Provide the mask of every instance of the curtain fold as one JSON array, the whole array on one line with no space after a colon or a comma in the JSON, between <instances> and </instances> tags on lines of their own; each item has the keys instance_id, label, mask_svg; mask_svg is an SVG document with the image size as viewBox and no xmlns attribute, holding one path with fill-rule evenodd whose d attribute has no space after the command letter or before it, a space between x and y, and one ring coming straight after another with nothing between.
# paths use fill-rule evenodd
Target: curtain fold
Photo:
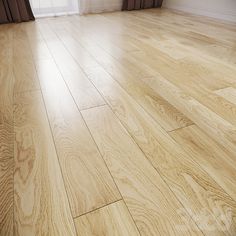
<instances>
[{"instance_id":1,"label":"curtain fold","mask_svg":"<svg viewBox=\"0 0 236 236\"><path fill-rule=\"evenodd\" d=\"M33 20L35 19L33 14L31 8L29 0L0 0L0 23L5 23L20 22Z\"/></svg>"},{"instance_id":2,"label":"curtain fold","mask_svg":"<svg viewBox=\"0 0 236 236\"><path fill-rule=\"evenodd\" d=\"M150 8L157 8L162 6L162 4L163 0L123 0L123 3L122 10L136 10Z\"/></svg>"}]
</instances>

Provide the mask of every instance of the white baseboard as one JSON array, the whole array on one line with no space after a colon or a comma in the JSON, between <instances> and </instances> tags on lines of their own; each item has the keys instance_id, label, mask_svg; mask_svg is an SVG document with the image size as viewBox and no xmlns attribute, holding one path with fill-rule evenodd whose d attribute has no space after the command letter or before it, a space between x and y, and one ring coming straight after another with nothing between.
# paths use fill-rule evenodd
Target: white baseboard
<instances>
[{"instance_id":1,"label":"white baseboard","mask_svg":"<svg viewBox=\"0 0 236 236\"><path fill-rule=\"evenodd\" d=\"M74 15L80 13L77 11L72 11L70 12L65 12L55 13L39 14L34 14L35 18L41 18L54 17L65 16L70 15Z\"/></svg>"},{"instance_id":2,"label":"white baseboard","mask_svg":"<svg viewBox=\"0 0 236 236\"><path fill-rule=\"evenodd\" d=\"M178 10L185 12L188 12L194 14L210 17L223 20L229 21L235 23L236 23L236 9L231 11L227 11L226 13L220 12L213 12L206 9L194 8L192 7L175 4L165 4L165 2L164 1L163 7L171 9Z\"/></svg>"}]
</instances>

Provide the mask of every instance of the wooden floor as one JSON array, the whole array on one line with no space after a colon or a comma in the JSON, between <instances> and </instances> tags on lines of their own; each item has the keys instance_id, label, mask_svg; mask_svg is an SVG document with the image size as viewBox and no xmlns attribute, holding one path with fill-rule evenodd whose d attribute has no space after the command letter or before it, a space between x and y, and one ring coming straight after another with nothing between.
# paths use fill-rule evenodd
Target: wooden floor
<instances>
[{"instance_id":1,"label":"wooden floor","mask_svg":"<svg viewBox=\"0 0 236 236\"><path fill-rule=\"evenodd\" d=\"M35 22L0 26L0 232L1 236L15 235L86 236L145 236L236 235L236 25L211 19L165 10L150 10L52 18L39 20Z\"/></svg>"}]
</instances>

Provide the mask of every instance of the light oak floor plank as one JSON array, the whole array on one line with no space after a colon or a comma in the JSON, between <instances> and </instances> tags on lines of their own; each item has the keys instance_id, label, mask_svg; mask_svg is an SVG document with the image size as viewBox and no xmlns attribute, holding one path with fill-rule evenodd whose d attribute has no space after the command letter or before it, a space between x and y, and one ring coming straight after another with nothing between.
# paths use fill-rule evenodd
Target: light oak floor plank
<instances>
[{"instance_id":1,"label":"light oak floor plank","mask_svg":"<svg viewBox=\"0 0 236 236\"><path fill-rule=\"evenodd\" d=\"M70 93L66 86L60 73L53 60L40 60L37 64L37 70L42 89L42 91L52 130L63 175L72 211L73 217L76 217L115 201L121 199L119 192L115 185L111 176L90 134Z\"/></svg>"},{"instance_id":2,"label":"light oak floor plank","mask_svg":"<svg viewBox=\"0 0 236 236\"><path fill-rule=\"evenodd\" d=\"M27 36L28 42L28 46L31 50L34 60L40 60L53 59L53 58L46 44L39 28L36 22L27 22L26 24L22 24L21 27L21 28ZM42 21L44 20L43 18Z\"/></svg>"},{"instance_id":3,"label":"light oak floor plank","mask_svg":"<svg viewBox=\"0 0 236 236\"><path fill-rule=\"evenodd\" d=\"M50 28L48 24L42 23L44 24L40 24L40 31L42 35L45 40L45 42L54 58L54 59L68 86L76 102L76 103L80 110L87 109L93 107L100 106L105 104L105 102L94 86L87 78L80 67L76 62L72 55L66 49L61 41L57 36Z\"/></svg>"},{"instance_id":4,"label":"light oak floor plank","mask_svg":"<svg viewBox=\"0 0 236 236\"><path fill-rule=\"evenodd\" d=\"M177 143L173 141L167 133L131 98L104 70L96 68L93 73L89 74L89 77L99 90L122 123L151 162L168 184L177 197L190 213L197 215L206 208L214 215L214 209L216 208L224 211L225 207L233 211L233 216L236 212L236 202L225 193L221 186L216 183L215 180L200 168L189 153L185 153ZM236 229L235 223L233 223L229 229L229 234L233 235ZM214 235L221 235L223 234L219 228L214 228ZM204 234L211 234L208 229ZM222 200L225 200L223 208L222 206ZM217 220L214 224L218 225ZM223 194L225 197L221 198Z\"/></svg>"},{"instance_id":5,"label":"light oak floor plank","mask_svg":"<svg viewBox=\"0 0 236 236\"><path fill-rule=\"evenodd\" d=\"M21 93L15 97L15 160L14 185L14 199L15 207L14 212L15 222L14 227L15 231L15 235L76 235L75 229L60 168L54 145L41 94L40 92L31 92L27 93Z\"/></svg>"},{"instance_id":6,"label":"light oak floor plank","mask_svg":"<svg viewBox=\"0 0 236 236\"><path fill-rule=\"evenodd\" d=\"M89 51L94 58L99 58L98 63L102 65L121 85L124 89L142 105L167 131L169 131L190 125L192 122L180 112L165 100L159 96L150 88L138 78L142 77L146 77L150 76L148 73L144 74L140 73L138 66L133 65L126 60L126 56L119 56L119 60L111 56L113 56L112 52L117 50L116 46L109 45L108 39L105 45L103 41L102 48L97 46L93 43L88 44L87 40L83 40L82 43L85 48ZM65 41L64 36L70 34L74 39L74 45L78 45L80 47L78 43L81 41L79 36L81 33L74 30L63 30L65 31L60 30L58 34L61 39ZM112 49L108 52L112 55L110 55L106 52L106 48ZM72 86L72 91L75 87L79 86ZM122 55L121 51L117 51Z\"/></svg>"},{"instance_id":7,"label":"light oak floor plank","mask_svg":"<svg viewBox=\"0 0 236 236\"><path fill-rule=\"evenodd\" d=\"M145 157L141 151L131 138L125 129L121 125L119 121L107 106L104 106L83 111L82 113L102 154L125 201L135 221L138 228L142 235L177 235L181 233L183 235L201 235L201 233L192 221L189 226L178 214L178 210L182 210L185 212L184 208L177 200L166 184Z\"/></svg>"},{"instance_id":8,"label":"light oak floor plank","mask_svg":"<svg viewBox=\"0 0 236 236\"><path fill-rule=\"evenodd\" d=\"M27 92L25 91L39 90L39 87L40 89L39 83L34 66L32 52L29 47L29 40L23 28L24 27L19 26L19 27L15 26L13 42L13 67L15 79L14 89L14 93Z\"/></svg>"},{"instance_id":9,"label":"light oak floor plank","mask_svg":"<svg viewBox=\"0 0 236 236\"><path fill-rule=\"evenodd\" d=\"M169 81L179 89L183 90L184 93L191 96L199 102L205 107L213 111L227 121L236 126L235 116L236 110L236 105L224 99L211 91L211 90L215 90L218 88L226 87L226 84L233 84L231 83L222 83L216 84L220 81L217 76L221 77L221 74L214 76L214 73L211 73L212 70L201 68L200 67L200 72L196 72L199 67L198 66L188 65L188 62L179 62L181 63L172 62L168 60L162 59L161 69L154 69L157 75L152 77L162 77L166 80ZM144 55L146 65L151 64L153 67L159 59L156 55L153 59L147 55ZM212 80L205 81L208 75L204 76L210 72L211 78L216 76L216 82L212 83ZM166 70L167 66L171 66L172 70ZM136 52L135 56L142 57L142 54L138 55ZM158 89L154 91L158 93ZM211 84L212 88L208 85ZM201 71L203 69L204 74ZM181 109L178 107L179 111ZM195 82L198 81L198 83Z\"/></svg>"},{"instance_id":10,"label":"light oak floor plank","mask_svg":"<svg viewBox=\"0 0 236 236\"><path fill-rule=\"evenodd\" d=\"M110 234L112 227L108 222L114 222L114 232L121 234L128 234L120 230L125 220L117 222L118 212L128 219L127 209L134 221L142 235L178 235L201 234L200 230L206 235L235 235L236 229L235 169L236 145L236 98L235 94L236 54L236 24L226 22L166 9L149 9L140 11L105 13L82 16L76 15L62 17L39 19L31 22L0 26L0 208L0 234L12 236L15 224L15 235L75 235L76 231L72 217L76 217L80 226L78 232L94 234L93 230ZM16 101L16 113L15 159L13 155L14 133L13 120L13 93ZM125 226L133 233L133 225L130 219ZM123 201L128 208L120 207L109 210ZM101 223L101 228L92 226L98 217ZM84 113L91 127L89 129L80 111ZM110 211L114 220L106 221Z\"/></svg>"},{"instance_id":11,"label":"light oak floor plank","mask_svg":"<svg viewBox=\"0 0 236 236\"><path fill-rule=\"evenodd\" d=\"M134 223L132 218L129 213L126 206L122 200L117 202L109 205L87 214L75 219L75 223L77 231L78 236L90 236L95 235L108 236L112 235L117 236L123 236L127 235L132 236L136 236L140 235Z\"/></svg>"},{"instance_id":12,"label":"light oak floor plank","mask_svg":"<svg viewBox=\"0 0 236 236\"><path fill-rule=\"evenodd\" d=\"M165 79L161 75L156 77L145 81L149 86L153 88L162 96L176 107L182 111L186 116L190 117L193 122L208 133L211 137L224 146L235 156L236 150L236 144L235 146L236 138L235 136L236 132L236 127L201 103L197 100L190 96L182 90L180 89L172 83Z\"/></svg>"},{"instance_id":13,"label":"light oak floor plank","mask_svg":"<svg viewBox=\"0 0 236 236\"><path fill-rule=\"evenodd\" d=\"M215 93L224 98L230 102L236 105L236 88L230 87L229 87L215 91Z\"/></svg>"},{"instance_id":14,"label":"light oak floor plank","mask_svg":"<svg viewBox=\"0 0 236 236\"><path fill-rule=\"evenodd\" d=\"M120 199L119 193L93 141L65 84L59 72L57 67L53 61L54 57L59 68L67 68L67 71L74 72L77 76L80 75L81 83L79 83L75 80L76 85L81 85L80 88L73 86L75 90L74 94L78 106L84 109L98 105L103 105L104 101L98 93L92 84L85 76L78 65L74 61L76 71L73 71L71 65L68 69L65 64L65 60L70 64L73 60L69 53L65 54L58 44L53 41L56 35L48 30L45 24L43 30L40 26L40 35L30 35L35 46L39 44L39 48L43 47L42 54L38 53L34 59L41 84L44 97L55 142L68 195L73 217L75 217ZM20 28L21 37L25 37L25 40L29 40L26 34L32 27L27 24ZM28 70L35 72L34 63L28 64ZM75 76L75 74L64 74L64 78ZM66 57L68 54L70 61ZM60 62L63 62L63 67ZM63 61L59 60L63 58Z\"/></svg>"},{"instance_id":15,"label":"light oak floor plank","mask_svg":"<svg viewBox=\"0 0 236 236\"><path fill-rule=\"evenodd\" d=\"M174 131L170 133L173 138L185 149L187 153L189 153L193 156L195 161L208 173L223 187L228 194L232 196L235 201L236 199L236 181L235 183L236 177L236 161L223 147L219 145L215 142L209 137L200 130L197 126L193 125L193 126L188 127Z\"/></svg>"},{"instance_id":16,"label":"light oak floor plank","mask_svg":"<svg viewBox=\"0 0 236 236\"><path fill-rule=\"evenodd\" d=\"M194 71L191 67L184 71L184 66L181 67L181 70L177 68L181 65L178 61L185 58L183 54L181 56L181 49L183 52L183 48L182 48L171 40L163 42L161 42L163 47L162 46L161 51L158 47L160 42L154 42L142 39L138 41L140 48L138 49L143 50L149 55L145 57L145 66L140 65L140 62L143 61L141 57L137 59L134 57L141 52L137 52L131 53L135 56L131 57L120 50L113 46L108 41L108 45L100 48L96 45L91 43L92 42L87 43L84 37L88 37L87 32L91 36L94 32L90 31L89 29L84 32L80 24L73 23L77 30L68 29L64 30L58 26L59 30L55 30L55 31L65 45L68 50L72 52L73 48L77 48L83 51L86 49L95 59L98 58L100 59L96 61L103 66L106 71L116 79L129 94L131 90L127 90L127 85L129 82L131 89L133 84L135 87L135 81L142 80L138 87L143 91L146 86L142 86L142 83L148 81L151 74L154 78L158 73L158 69L159 71L161 65L164 68L161 67L163 74L169 78L169 75L174 76L170 79L177 79L178 84L184 83L186 90L190 90L193 95L197 94L197 98L201 98L205 96L206 89L202 86L192 88L193 85L188 82L188 78L193 72L196 74L192 81L197 78L198 75L196 70ZM113 83L108 82L107 86L103 79L107 78L106 74L100 74L99 69L94 71L90 68L81 65L88 75L92 72L95 77L95 85L103 95L107 101L111 106L117 113L122 121L126 122L133 119L131 117L138 117L132 113L131 114L127 121L126 121L124 117L125 112L129 111L132 109L124 105L126 101L130 100L125 96L124 100L122 100L122 93L117 92L116 88ZM174 153L180 157L180 161L179 170L184 169L180 166L186 166L186 169L191 168L192 173L197 173L201 172L204 180L200 186L207 180L213 187L219 189L221 193L225 194L223 189L218 185L216 183L213 178L210 178L210 176L202 171L199 166L195 166L195 164L188 161L187 155L182 153L179 149L175 147L176 143L171 142L166 136L167 134L163 135L157 135L158 139L166 149L174 149ZM172 183L169 183L174 191L185 206L189 209L193 210L193 208L195 212L200 212L202 208L202 204L208 207L209 199L204 203L197 197L195 202L189 203L189 208L186 205L187 202L183 203L183 196L181 196ZM154 154L155 152L150 151L148 145L146 145L146 150L145 154L150 156L151 159L155 166L161 171L160 164L160 159L158 162ZM205 109L209 106L213 109L217 107L216 99L213 98L211 99L212 103L206 103L202 98L201 103L202 107ZM180 186L186 181L186 186L183 188L188 189L188 184L193 188L194 184L189 182L189 181L179 179L175 176L173 177L174 183L176 180L181 182ZM210 86L210 82L207 81L203 74L201 82L204 86ZM109 25L99 18L99 15L92 18L98 20L102 28L104 24ZM213 89L221 87L227 84L225 81L220 81ZM215 193L219 201L215 202L221 208L220 204L221 200L221 194L216 192ZM138 96L134 93L131 93L131 96L134 97L136 101L140 101L140 96L142 101L142 95ZM81 21L86 25L90 26L91 21L88 19L82 19ZM235 203L233 203L231 198L231 200L225 202L228 207L232 205L234 209ZM164 150L164 154L170 158L169 166L171 164L171 160L175 159L165 151ZM126 71L126 73L123 79L123 84L118 76ZM137 77L137 80L129 80L128 74L134 77ZM156 55L151 61L148 57L153 54ZM127 74L127 70L116 70L123 67L124 68L129 68L128 72ZM231 112L232 109L226 104L227 111ZM192 50L188 50L186 56L191 55ZM230 120L233 121L233 114L229 113ZM68 35L72 35L73 39L70 38L70 44L68 40ZM136 130L132 130L132 136L138 132ZM163 175L169 180L170 176L166 177L168 176L162 171ZM234 225L230 230L231 235L234 231ZM224 115L222 122L224 123L225 116L225 112L220 113ZM177 45L180 50L176 52L175 47ZM111 47L114 50L106 50L107 47ZM154 89L154 94L158 95L158 91ZM155 124L150 130L155 130ZM159 61L156 59L161 59L161 64L159 65ZM221 230L218 230L217 234L221 234ZM151 67L149 66L148 62L152 62ZM172 66L169 70L169 63L171 63ZM178 73L178 78L176 78L176 70ZM196 189L192 191L197 195ZM129 131L129 128L134 126L130 124L131 125L127 128ZM132 43L137 43L137 41L133 40ZM112 28L108 28L110 32L110 30L113 32ZM156 43L154 48L153 46L152 43ZM173 66L174 71L170 72ZM201 87L204 93L200 92ZM207 38L202 37L203 41ZM193 196L190 191L188 194ZM186 190L184 190L184 195L186 194ZM212 207L211 209L212 213L214 210ZM106 52L113 53L110 55ZM154 135L155 138L158 131ZM185 156L185 158L181 157L181 155ZM115 92L115 95L110 95ZM142 106L147 109L147 106ZM112 16L116 15L118 14L112 14ZM53 22L51 27L53 29ZM156 63L158 66L154 67ZM151 85L149 89L153 88ZM123 108L119 110L120 106ZM92 30L96 31L93 27ZM68 34L64 33L68 31ZM72 43L74 47L71 47ZM139 69L139 65L141 68L141 70ZM105 86L107 88L101 88ZM131 107L134 105L133 102ZM202 189L205 193L207 192ZM179 107L177 108L181 111ZM152 45L151 47L148 45ZM164 59L160 58L164 57ZM168 174L172 175L171 173ZM103 30L103 28L100 29ZM195 88L195 90L192 89ZM227 124L227 118L226 121Z\"/></svg>"},{"instance_id":17,"label":"light oak floor plank","mask_svg":"<svg viewBox=\"0 0 236 236\"><path fill-rule=\"evenodd\" d=\"M13 116L13 99L14 79L12 71L12 52L13 32L11 26L1 26L0 29L0 235L6 235L13 236L13 207L14 203L13 198L13 190L14 182L13 184L14 161L14 145L13 147L14 139Z\"/></svg>"}]
</instances>

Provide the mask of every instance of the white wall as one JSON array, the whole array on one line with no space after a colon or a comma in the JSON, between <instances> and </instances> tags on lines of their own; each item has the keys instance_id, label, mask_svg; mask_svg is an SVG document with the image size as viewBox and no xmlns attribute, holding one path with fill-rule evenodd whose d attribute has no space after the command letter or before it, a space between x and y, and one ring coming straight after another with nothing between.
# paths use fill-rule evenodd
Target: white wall
<instances>
[{"instance_id":1,"label":"white wall","mask_svg":"<svg viewBox=\"0 0 236 236\"><path fill-rule=\"evenodd\" d=\"M203 15L220 19L236 22L236 0L164 0L163 5L165 7L184 11L196 14Z\"/></svg>"}]
</instances>

